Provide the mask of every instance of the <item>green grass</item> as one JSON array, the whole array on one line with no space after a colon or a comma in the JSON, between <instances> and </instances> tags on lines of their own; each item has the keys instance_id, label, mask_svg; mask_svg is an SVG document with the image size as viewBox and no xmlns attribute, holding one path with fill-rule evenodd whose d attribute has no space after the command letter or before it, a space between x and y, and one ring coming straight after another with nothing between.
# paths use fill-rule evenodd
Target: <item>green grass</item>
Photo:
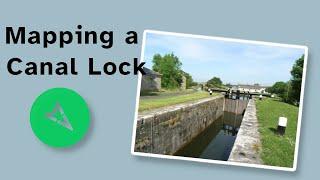
<instances>
[{"instance_id":1,"label":"green grass","mask_svg":"<svg viewBox=\"0 0 320 180\"><path fill-rule=\"evenodd\" d=\"M166 96L177 95L188 94L192 93L197 92L196 90L192 89L181 90L177 89L172 90L162 89L159 91L144 91L140 92L140 96Z\"/></svg>"},{"instance_id":2,"label":"green grass","mask_svg":"<svg viewBox=\"0 0 320 180\"><path fill-rule=\"evenodd\" d=\"M196 92L185 94L180 95L176 95L176 94L171 96L165 95L167 96L154 96L151 98L140 98L139 108L139 112L153 109L167 106L193 101L205 98L210 97L209 93L201 91L202 92Z\"/></svg>"},{"instance_id":3,"label":"green grass","mask_svg":"<svg viewBox=\"0 0 320 180\"><path fill-rule=\"evenodd\" d=\"M298 107L269 98L268 98L261 101L256 99L257 111L257 115L259 123L259 129L261 137L262 149L261 157L264 163L264 164L268 165L286 167L293 167L295 145L296 133L297 129L298 111ZM288 118L287 126L286 131L284 136L277 135L275 131L278 123L278 117L283 116Z\"/></svg>"}]
</instances>

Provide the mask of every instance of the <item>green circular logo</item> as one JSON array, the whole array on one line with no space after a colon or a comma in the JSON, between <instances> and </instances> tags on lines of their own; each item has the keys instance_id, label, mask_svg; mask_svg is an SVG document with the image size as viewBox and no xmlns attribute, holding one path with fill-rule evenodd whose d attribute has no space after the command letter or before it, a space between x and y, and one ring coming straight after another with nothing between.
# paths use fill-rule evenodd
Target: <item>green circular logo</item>
<instances>
[{"instance_id":1,"label":"green circular logo","mask_svg":"<svg viewBox=\"0 0 320 180\"><path fill-rule=\"evenodd\" d=\"M79 94L72 90L64 88L54 88L46 91L41 94L34 102L31 109L30 115L30 119L31 127L35 135L44 143L50 146L55 147L69 147L79 142L86 134L89 128L90 122L90 113L87 105L85 101Z\"/></svg>"}]
</instances>

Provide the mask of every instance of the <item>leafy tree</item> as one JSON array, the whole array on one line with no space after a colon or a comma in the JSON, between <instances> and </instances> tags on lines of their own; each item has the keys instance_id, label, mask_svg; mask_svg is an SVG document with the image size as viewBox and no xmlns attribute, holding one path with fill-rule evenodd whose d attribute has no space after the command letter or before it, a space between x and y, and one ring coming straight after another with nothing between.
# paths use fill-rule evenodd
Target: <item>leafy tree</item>
<instances>
[{"instance_id":1,"label":"leafy tree","mask_svg":"<svg viewBox=\"0 0 320 180\"><path fill-rule=\"evenodd\" d=\"M280 81L278 82L276 82L273 86L268 88L267 91L267 92L271 93L276 94L284 100L282 101L287 101L288 99L288 92L289 86L288 88L288 83Z\"/></svg>"},{"instance_id":2,"label":"leafy tree","mask_svg":"<svg viewBox=\"0 0 320 180\"><path fill-rule=\"evenodd\" d=\"M161 85L163 88L172 89L179 88L182 81L181 71L181 67L182 63L180 62L178 57L172 53L170 54L165 54L163 57L159 54L155 54L153 58L153 70L162 74Z\"/></svg>"},{"instance_id":3,"label":"leafy tree","mask_svg":"<svg viewBox=\"0 0 320 180\"><path fill-rule=\"evenodd\" d=\"M218 77L214 77L208 81L207 82L207 86L210 87L215 87L220 88L222 86L222 82L220 78Z\"/></svg>"},{"instance_id":4,"label":"leafy tree","mask_svg":"<svg viewBox=\"0 0 320 180\"><path fill-rule=\"evenodd\" d=\"M287 87L287 83L280 81L278 82L276 82L273 86L268 88L268 90L267 88L268 92L276 94L281 94L286 92L287 90L286 91Z\"/></svg>"},{"instance_id":5,"label":"leafy tree","mask_svg":"<svg viewBox=\"0 0 320 180\"><path fill-rule=\"evenodd\" d=\"M271 87L267 89L268 92L277 94L281 97L283 101L290 103L295 104L299 103L300 99L301 86L302 82L303 71L304 59L304 55L302 55L299 59L298 58L292 68L291 72L292 77L290 81L286 83L284 82L278 82L276 83Z\"/></svg>"},{"instance_id":6,"label":"leafy tree","mask_svg":"<svg viewBox=\"0 0 320 180\"><path fill-rule=\"evenodd\" d=\"M302 80L303 72L304 59L304 55L302 55L295 63L292 68L291 73L292 77L290 83L291 89L290 87L289 96L291 102L295 103L300 101L300 96Z\"/></svg>"}]
</instances>

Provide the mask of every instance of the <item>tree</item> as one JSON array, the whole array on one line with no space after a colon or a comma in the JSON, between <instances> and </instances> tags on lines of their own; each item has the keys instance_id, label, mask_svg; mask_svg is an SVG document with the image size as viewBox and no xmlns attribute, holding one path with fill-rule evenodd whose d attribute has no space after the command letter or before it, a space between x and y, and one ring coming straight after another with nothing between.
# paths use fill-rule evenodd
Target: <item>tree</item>
<instances>
[{"instance_id":1,"label":"tree","mask_svg":"<svg viewBox=\"0 0 320 180\"><path fill-rule=\"evenodd\" d=\"M288 83L280 81L278 82L276 82L273 86L268 88L267 91L267 92L271 93L276 94L280 97L281 97L283 101L287 101L288 99L288 90L289 88Z\"/></svg>"},{"instance_id":2,"label":"tree","mask_svg":"<svg viewBox=\"0 0 320 180\"><path fill-rule=\"evenodd\" d=\"M277 95L285 93L287 88L287 83L280 81L278 82L276 82L272 87L268 88L268 92L276 94L279 94Z\"/></svg>"},{"instance_id":3,"label":"tree","mask_svg":"<svg viewBox=\"0 0 320 180\"><path fill-rule=\"evenodd\" d=\"M220 88L222 86L222 82L220 78L218 77L214 77L208 81L207 82L207 86L211 88L214 87Z\"/></svg>"},{"instance_id":4,"label":"tree","mask_svg":"<svg viewBox=\"0 0 320 180\"><path fill-rule=\"evenodd\" d=\"M166 55L162 56L159 54L154 55L153 60L153 66L152 68L153 70L162 74L161 85L163 88L172 89L179 88L182 81L181 71L181 67L182 63L180 62L178 57L172 53L170 54L164 54Z\"/></svg>"},{"instance_id":5,"label":"tree","mask_svg":"<svg viewBox=\"0 0 320 180\"><path fill-rule=\"evenodd\" d=\"M228 83L224 85L227 86L225 87L232 88L232 84L230 83Z\"/></svg>"},{"instance_id":6,"label":"tree","mask_svg":"<svg viewBox=\"0 0 320 180\"><path fill-rule=\"evenodd\" d=\"M290 83L291 88L290 89L289 94L289 98L292 103L299 103L300 99L301 86L302 82L303 71L304 59L304 55L302 55L299 59L298 58L292 68L291 73L292 77Z\"/></svg>"}]
</instances>

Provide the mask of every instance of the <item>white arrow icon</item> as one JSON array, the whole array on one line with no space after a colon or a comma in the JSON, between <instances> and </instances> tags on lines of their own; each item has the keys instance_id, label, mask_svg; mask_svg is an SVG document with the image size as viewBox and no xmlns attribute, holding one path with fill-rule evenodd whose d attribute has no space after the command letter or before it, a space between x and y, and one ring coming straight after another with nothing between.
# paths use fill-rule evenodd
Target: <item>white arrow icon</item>
<instances>
[{"instance_id":1,"label":"white arrow icon","mask_svg":"<svg viewBox=\"0 0 320 180\"><path fill-rule=\"evenodd\" d=\"M52 112L48 113L47 113L46 117L56 123L66 128L71 131L73 131L73 128L67 117L64 112L60 104L57 102L55 107Z\"/></svg>"}]
</instances>

